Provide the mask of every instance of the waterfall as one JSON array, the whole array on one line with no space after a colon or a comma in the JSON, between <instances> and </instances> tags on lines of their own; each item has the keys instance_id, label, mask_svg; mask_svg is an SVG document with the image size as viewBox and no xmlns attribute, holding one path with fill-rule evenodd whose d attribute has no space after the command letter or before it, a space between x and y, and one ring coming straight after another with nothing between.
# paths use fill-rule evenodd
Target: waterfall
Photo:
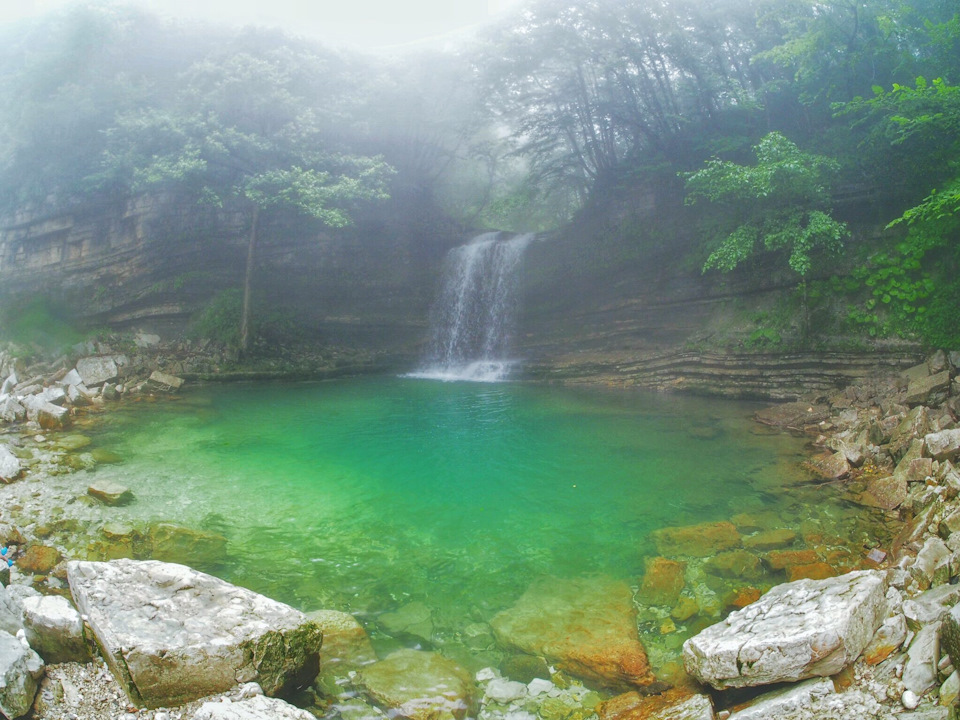
<instances>
[{"instance_id":1,"label":"waterfall","mask_svg":"<svg viewBox=\"0 0 960 720\"><path fill-rule=\"evenodd\" d=\"M441 289L431 315L432 339L426 361L413 376L433 379L496 382L506 378L514 361L510 359L509 340L515 318L516 290L518 271L526 247L533 238L532 234L520 235L507 240L500 240L500 233L485 233L462 246L450 250L444 262Z\"/></svg>"}]
</instances>

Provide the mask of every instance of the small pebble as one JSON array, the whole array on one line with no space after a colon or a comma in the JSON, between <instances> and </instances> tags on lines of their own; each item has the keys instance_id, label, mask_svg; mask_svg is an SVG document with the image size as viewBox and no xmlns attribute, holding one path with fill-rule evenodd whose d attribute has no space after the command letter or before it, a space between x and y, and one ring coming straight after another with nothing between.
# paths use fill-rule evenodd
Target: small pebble
<instances>
[{"instance_id":1,"label":"small pebble","mask_svg":"<svg viewBox=\"0 0 960 720\"><path fill-rule=\"evenodd\" d=\"M901 698L901 702L904 707L909 710L913 710L917 708L919 704L919 698L912 690L905 690Z\"/></svg>"}]
</instances>

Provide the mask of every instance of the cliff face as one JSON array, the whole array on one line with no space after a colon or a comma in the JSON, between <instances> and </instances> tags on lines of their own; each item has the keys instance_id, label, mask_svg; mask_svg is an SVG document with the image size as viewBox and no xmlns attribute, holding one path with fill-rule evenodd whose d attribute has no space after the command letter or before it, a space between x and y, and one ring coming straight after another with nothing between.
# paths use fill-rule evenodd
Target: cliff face
<instances>
[{"instance_id":1,"label":"cliff face","mask_svg":"<svg viewBox=\"0 0 960 720\"><path fill-rule=\"evenodd\" d=\"M521 313L515 344L531 378L658 388L674 387L741 396L788 398L860 377L884 367L894 370L915 360L913 348L838 353L788 353L774 342L765 348L743 343L773 312L797 314L797 304L782 301L792 293L796 280L774 260L727 276L701 273L702 256L691 217L675 187L647 188L626 184L606 190L572 225L557 233L542 236L529 246L523 268ZM173 337L220 292L242 287L247 237L246 217L168 198L154 197L45 217L22 218L0 230L0 302L39 293L56 300L89 326L149 330ZM386 352L398 368L411 367L428 336L430 305L436 295L442 259L449 248L465 241L462 232L437 213L397 200L363 216L353 227L331 233L305 220L265 218L258 247L254 312L297 340ZM870 231L870 223L862 222L854 237Z\"/></svg>"},{"instance_id":2,"label":"cliff face","mask_svg":"<svg viewBox=\"0 0 960 720\"><path fill-rule=\"evenodd\" d=\"M40 294L69 309L76 319L90 326L108 326L118 329L141 328L176 334L221 291L242 286L247 238L246 220L242 212L228 213L162 197L150 197L119 204L88 207L50 217L24 217L0 229L0 302ZM283 325L305 340L396 350L418 344L426 333L426 321L438 267L447 248L460 240L457 230L431 216L399 213L388 207L369 214L352 227L332 233L306 221L292 222L276 217L264 219L257 255L254 298L263 318Z\"/></svg>"}]
</instances>

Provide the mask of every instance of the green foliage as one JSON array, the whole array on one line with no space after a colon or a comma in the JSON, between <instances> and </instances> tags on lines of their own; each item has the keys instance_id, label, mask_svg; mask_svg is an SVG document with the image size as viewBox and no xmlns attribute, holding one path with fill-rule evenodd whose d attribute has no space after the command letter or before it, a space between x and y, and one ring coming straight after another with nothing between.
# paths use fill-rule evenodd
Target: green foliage
<instances>
[{"instance_id":1,"label":"green foliage","mask_svg":"<svg viewBox=\"0 0 960 720\"><path fill-rule=\"evenodd\" d=\"M230 289L218 293L194 318L192 322L192 332L197 337L208 339L222 344L230 348L238 348L240 341L240 322L242 307L242 293L237 289Z\"/></svg>"},{"instance_id":2,"label":"green foliage","mask_svg":"<svg viewBox=\"0 0 960 720\"><path fill-rule=\"evenodd\" d=\"M837 169L836 161L804 152L780 133L773 132L764 137L755 148L756 165L747 166L715 158L707 162L704 168L694 173L685 174L688 205L704 200L730 209L731 224L735 225L719 238L719 243L704 263L703 270L716 269L727 273L762 251L787 251L789 268L805 279L812 268L814 253L819 250L838 252L848 232L845 224L834 220L824 209L829 203L829 179Z\"/></svg>"},{"instance_id":3,"label":"green foliage","mask_svg":"<svg viewBox=\"0 0 960 720\"><path fill-rule=\"evenodd\" d=\"M71 322L69 311L47 296L39 295L25 298L6 304L0 316L0 334L4 339L19 345L35 347L43 351L63 352L85 339L85 334Z\"/></svg>"}]
</instances>

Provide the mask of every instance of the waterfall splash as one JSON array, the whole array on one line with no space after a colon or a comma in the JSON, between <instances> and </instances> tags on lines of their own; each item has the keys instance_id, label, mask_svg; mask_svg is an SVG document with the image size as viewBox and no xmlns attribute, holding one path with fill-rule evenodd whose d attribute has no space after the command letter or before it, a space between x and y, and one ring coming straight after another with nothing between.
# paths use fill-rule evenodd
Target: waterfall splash
<instances>
[{"instance_id":1,"label":"waterfall splash","mask_svg":"<svg viewBox=\"0 0 960 720\"><path fill-rule=\"evenodd\" d=\"M500 240L500 232L482 234L465 245L452 249L445 260L442 287L431 316L433 335L426 363L410 377L451 381L497 382L506 379L514 362L510 360L508 343L515 315L515 300L518 269L527 246L533 238L533 234L520 235L507 240Z\"/></svg>"}]
</instances>

